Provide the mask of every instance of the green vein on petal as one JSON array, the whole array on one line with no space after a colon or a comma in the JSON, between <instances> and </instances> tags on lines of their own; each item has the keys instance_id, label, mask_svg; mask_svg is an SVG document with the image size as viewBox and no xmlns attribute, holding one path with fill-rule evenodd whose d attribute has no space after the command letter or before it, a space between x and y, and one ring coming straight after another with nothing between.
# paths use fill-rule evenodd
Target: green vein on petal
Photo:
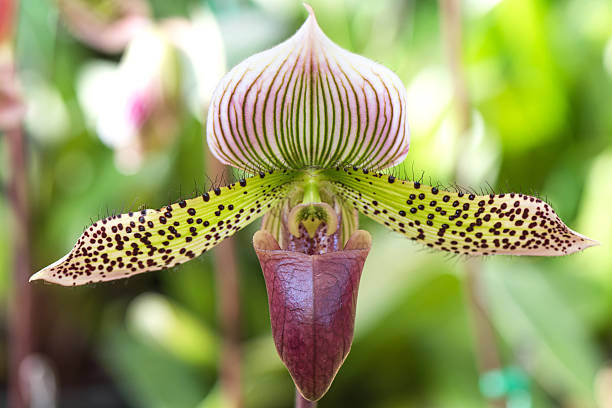
<instances>
[{"instance_id":1,"label":"green vein on petal","mask_svg":"<svg viewBox=\"0 0 612 408\"><path fill-rule=\"evenodd\" d=\"M73 286L118 279L145 272L168 268L188 261L198 256L260 217L284 197L291 181L295 178L295 173L277 171L243 179L226 187L215 188L201 196L169 205L156 210L151 209L108 217L95 223L85 230L70 253L33 275L29 281L42 280L66 286Z\"/></svg>"},{"instance_id":2,"label":"green vein on petal","mask_svg":"<svg viewBox=\"0 0 612 408\"><path fill-rule=\"evenodd\" d=\"M207 141L212 153L222 162L247 171L254 171L260 168L284 168L299 169L310 166L327 167L342 163L350 163L380 169L399 163L405 158L409 147L409 133L406 115L406 90L400 79L388 68L343 49L331 41L318 26L312 9L307 6L310 15L300 29L288 40L270 49L249 57L236 66L221 80L212 97L207 119Z\"/></svg>"},{"instance_id":3,"label":"green vein on petal","mask_svg":"<svg viewBox=\"0 0 612 408\"><path fill-rule=\"evenodd\" d=\"M271 234L275 238L278 243L284 242L283 235L284 235L283 226L283 219L282 221L283 212L286 211L287 200L282 200L272 207L271 210L266 213L262 220L261 230L265 230Z\"/></svg>"},{"instance_id":4,"label":"green vein on petal","mask_svg":"<svg viewBox=\"0 0 612 408\"><path fill-rule=\"evenodd\" d=\"M344 246L354 232L358 229L358 213L354 206L350 202L343 199L336 200L339 205L341 217L341 241Z\"/></svg>"},{"instance_id":5,"label":"green vein on petal","mask_svg":"<svg viewBox=\"0 0 612 408\"><path fill-rule=\"evenodd\" d=\"M446 191L415 182L399 180L392 176L360 170L339 168L321 171L321 176L329 180L338 195L349 202L363 214L395 231L432 248L459 254L476 255L488 255L497 254L554 256L570 254L598 244L594 241L568 228L548 204L537 198L521 194L478 195Z\"/></svg>"}]
</instances>

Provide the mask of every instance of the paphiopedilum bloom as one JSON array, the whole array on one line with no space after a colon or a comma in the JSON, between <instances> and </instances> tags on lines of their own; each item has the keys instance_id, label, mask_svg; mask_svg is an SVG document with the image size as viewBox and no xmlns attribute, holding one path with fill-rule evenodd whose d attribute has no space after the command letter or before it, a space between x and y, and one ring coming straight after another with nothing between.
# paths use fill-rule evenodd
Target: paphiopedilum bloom
<instances>
[{"instance_id":1,"label":"paphiopedilum bloom","mask_svg":"<svg viewBox=\"0 0 612 408\"><path fill-rule=\"evenodd\" d=\"M524 194L479 195L445 190L379 172L401 162L408 154L409 140L405 87L393 71L339 47L324 35L312 13L294 36L274 48L252 56L233 68L221 81L214 93L208 113L207 139L210 149L219 160L253 175L228 185L216 187L200 196L162 207L108 217L87 228L69 254L31 277L70 286L106 281L170 267L197 257L263 215L263 222L253 241L266 280L273 333L278 351L305 399L316 400L324 394L348 352L352 341L357 288L372 239L367 232L357 229L358 212L415 241L434 249L471 256L501 254L551 256L571 254L596 243L568 228L545 201Z\"/></svg>"},{"instance_id":2,"label":"paphiopedilum bloom","mask_svg":"<svg viewBox=\"0 0 612 408\"><path fill-rule=\"evenodd\" d=\"M111 0L103 2L95 2L79 0L55 0L62 21L72 33L76 37L81 41L103 52L110 53L121 52L142 29L150 26L151 11L147 2L142 0Z\"/></svg>"},{"instance_id":3,"label":"paphiopedilum bloom","mask_svg":"<svg viewBox=\"0 0 612 408\"><path fill-rule=\"evenodd\" d=\"M185 108L189 107L199 120L203 120L205 108L209 103L216 84L225 72L225 58L220 31L212 14L205 9L196 10L190 19L176 17L154 22L145 11L147 3L136 0L125 2L112 0L109 4L112 14L105 21L98 10L80 0L58 0L62 18L78 37L92 47L106 51L125 50L118 64L103 60L89 62L81 71L77 89L80 102L88 122L98 135L102 142L114 150L116 167L127 174L139 171L142 164L149 154L167 150L176 139L179 128L179 120ZM201 38L207 38L203 44Z\"/></svg>"},{"instance_id":4,"label":"paphiopedilum bloom","mask_svg":"<svg viewBox=\"0 0 612 408\"><path fill-rule=\"evenodd\" d=\"M147 153L167 149L176 138L179 123L178 118L181 111L181 100L180 96L181 81L179 57L175 47L163 31L152 24L134 34L119 64L98 61L86 65L81 74L78 91L80 101L86 115L103 143L114 150L115 162L118 169L125 173L133 173L138 171Z\"/></svg>"}]
</instances>

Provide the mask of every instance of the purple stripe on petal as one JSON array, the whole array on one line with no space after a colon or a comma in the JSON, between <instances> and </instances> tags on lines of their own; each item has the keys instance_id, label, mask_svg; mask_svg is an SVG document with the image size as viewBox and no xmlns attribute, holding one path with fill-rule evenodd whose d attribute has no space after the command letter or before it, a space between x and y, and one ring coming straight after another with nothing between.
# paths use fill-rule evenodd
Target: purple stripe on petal
<instances>
[{"instance_id":1,"label":"purple stripe on petal","mask_svg":"<svg viewBox=\"0 0 612 408\"><path fill-rule=\"evenodd\" d=\"M213 96L209 110L207 126L207 140L213 154L222 162L249 171L254 171L264 168L302 168L307 166L328 167L341 163L376 169L386 168L401 162L406 156L409 146L409 134L406 116L406 96L405 87L397 76L387 68L361 56L348 52L332 42L320 29L311 9L307 6L310 16L294 36L275 47L250 57L232 69L220 82Z\"/></svg>"}]
</instances>

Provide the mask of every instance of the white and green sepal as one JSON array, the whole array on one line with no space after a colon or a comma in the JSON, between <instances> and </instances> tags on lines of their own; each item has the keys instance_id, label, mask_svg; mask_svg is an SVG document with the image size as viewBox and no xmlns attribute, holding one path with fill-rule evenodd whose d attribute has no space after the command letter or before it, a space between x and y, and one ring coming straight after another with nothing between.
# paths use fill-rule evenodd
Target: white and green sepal
<instances>
[{"instance_id":1,"label":"white and green sepal","mask_svg":"<svg viewBox=\"0 0 612 408\"><path fill-rule=\"evenodd\" d=\"M212 153L222 162L247 171L274 168L300 169L310 166L325 168L341 163L348 163L374 169L381 169L395 165L405 159L409 146L409 134L406 113L406 90L400 79L388 68L343 49L331 41L321 30L310 7L306 6L310 15L300 29L288 40L270 49L251 56L233 68L220 82L213 95L208 113L207 140Z\"/></svg>"}]
</instances>

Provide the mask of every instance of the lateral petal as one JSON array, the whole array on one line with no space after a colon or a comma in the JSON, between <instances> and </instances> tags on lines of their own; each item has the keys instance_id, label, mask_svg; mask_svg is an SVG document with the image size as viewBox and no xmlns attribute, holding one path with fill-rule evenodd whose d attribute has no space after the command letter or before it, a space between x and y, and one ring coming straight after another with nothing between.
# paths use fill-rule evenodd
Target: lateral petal
<instances>
[{"instance_id":1,"label":"lateral petal","mask_svg":"<svg viewBox=\"0 0 612 408\"><path fill-rule=\"evenodd\" d=\"M208 250L261 216L282 198L293 175L285 171L277 171L271 174L263 174L220 188L215 188L201 196L166 206L156 210L145 210L108 217L95 223L85 230L70 253L33 275L30 280L43 280L65 286L73 286L118 279L145 272L167 268L186 262Z\"/></svg>"},{"instance_id":2,"label":"lateral petal","mask_svg":"<svg viewBox=\"0 0 612 408\"><path fill-rule=\"evenodd\" d=\"M481 195L445 191L416 182L399 180L393 176L361 170L337 168L320 173L329 180L338 194L365 215L389 228L431 248L465 255L492 255L497 254L551 256L567 255L599 244L594 241L570 229L557 215L548 203L534 197L518 193Z\"/></svg>"}]
</instances>

